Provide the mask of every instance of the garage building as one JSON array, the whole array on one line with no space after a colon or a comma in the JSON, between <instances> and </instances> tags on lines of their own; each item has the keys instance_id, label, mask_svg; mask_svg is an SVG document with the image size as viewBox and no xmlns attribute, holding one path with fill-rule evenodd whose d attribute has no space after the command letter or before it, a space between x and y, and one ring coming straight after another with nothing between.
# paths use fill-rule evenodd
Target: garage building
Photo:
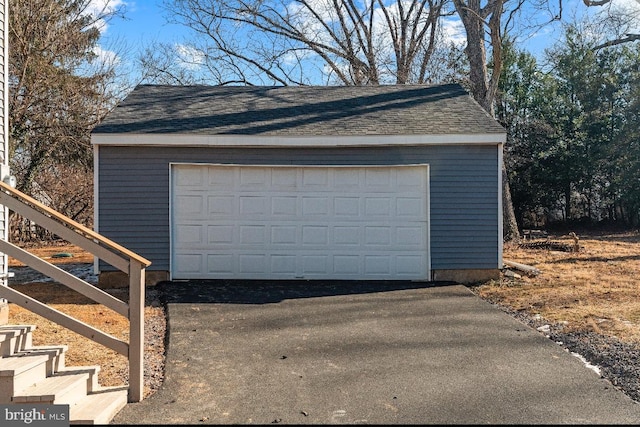
<instances>
[{"instance_id":1,"label":"garage building","mask_svg":"<svg viewBox=\"0 0 640 427\"><path fill-rule=\"evenodd\" d=\"M502 264L501 164L505 130L477 104L460 85L452 84L435 86L417 85L314 87L176 86L140 85L93 130L95 173L95 224L98 232L152 261L147 273L148 282L189 279L371 280L451 280L463 283L497 277ZM101 284L108 286L121 279L107 264L99 264Z\"/></svg>"}]
</instances>

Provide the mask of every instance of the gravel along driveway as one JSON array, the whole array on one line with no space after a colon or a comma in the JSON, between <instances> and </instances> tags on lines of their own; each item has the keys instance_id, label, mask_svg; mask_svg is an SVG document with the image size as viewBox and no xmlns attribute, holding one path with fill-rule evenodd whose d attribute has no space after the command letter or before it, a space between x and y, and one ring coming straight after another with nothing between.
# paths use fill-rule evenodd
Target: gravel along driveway
<instances>
[{"instance_id":1,"label":"gravel along driveway","mask_svg":"<svg viewBox=\"0 0 640 427\"><path fill-rule=\"evenodd\" d=\"M611 382L615 387L621 390L633 400L640 403L640 345L636 344L623 342L614 337L601 335L593 332L565 332L562 324L549 324L539 317L531 316L525 313L512 310L506 307L495 305L499 308L515 318L536 329L548 338L576 356L600 375Z\"/></svg>"}]
</instances>

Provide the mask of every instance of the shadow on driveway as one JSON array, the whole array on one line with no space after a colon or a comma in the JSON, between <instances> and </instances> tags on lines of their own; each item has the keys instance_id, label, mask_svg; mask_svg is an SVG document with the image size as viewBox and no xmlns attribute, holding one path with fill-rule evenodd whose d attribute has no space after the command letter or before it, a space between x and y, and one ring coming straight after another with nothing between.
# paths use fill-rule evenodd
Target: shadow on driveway
<instances>
[{"instance_id":1,"label":"shadow on driveway","mask_svg":"<svg viewBox=\"0 0 640 427\"><path fill-rule=\"evenodd\" d=\"M167 309L169 331L165 381L161 389L143 402L128 405L113 419L113 424L559 424L639 424L640 406L561 347L533 329L476 296L464 286L450 283L374 282L189 281L159 284Z\"/></svg>"},{"instance_id":2,"label":"shadow on driveway","mask_svg":"<svg viewBox=\"0 0 640 427\"><path fill-rule=\"evenodd\" d=\"M157 285L165 303L222 303L245 304L264 304L277 303L287 300L303 298L312 298L347 295L365 294L455 285L455 282L422 282L400 281L288 281L266 280L194 280L188 281L163 282Z\"/></svg>"}]
</instances>

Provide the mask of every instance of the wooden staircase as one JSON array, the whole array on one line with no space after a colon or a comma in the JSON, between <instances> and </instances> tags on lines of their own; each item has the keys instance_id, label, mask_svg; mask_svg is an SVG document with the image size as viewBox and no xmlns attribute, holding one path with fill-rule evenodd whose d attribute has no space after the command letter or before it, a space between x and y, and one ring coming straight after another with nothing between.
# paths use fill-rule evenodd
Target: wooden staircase
<instances>
[{"instance_id":1,"label":"wooden staircase","mask_svg":"<svg viewBox=\"0 0 640 427\"><path fill-rule=\"evenodd\" d=\"M35 325L0 325L0 404L42 404L69 405L70 424L108 424L117 413L127 404L128 387L101 387L98 382L99 366L65 367L66 346L32 346L32 333L35 329Z\"/></svg>"}]
</instances>

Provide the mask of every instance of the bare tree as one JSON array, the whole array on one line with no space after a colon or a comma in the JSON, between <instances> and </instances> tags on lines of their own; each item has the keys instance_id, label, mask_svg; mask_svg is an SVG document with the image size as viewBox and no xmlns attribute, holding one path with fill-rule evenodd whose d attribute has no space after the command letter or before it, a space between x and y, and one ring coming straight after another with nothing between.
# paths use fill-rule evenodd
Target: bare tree
<instances>
[{"instance_id":1,"label":"bare tree","mask_svg":"<svg viewBox=\"0 0 640 427\"><path fill-rule=\"evenodd\" d=\"M11 0L9 19L9 117L10 166L17 179L17 188L44 201L51 197L46 188L54 188L48 180L61 175L58 170L73 171L74 175L82 171L90 177L92 173L92 151L90 145L90 132L113 104L108 83L113 76L113 64L102 60L96 49L101 27L117 10L108 7L108 0L103 9L95 9L92 0ZM67 192L87 191L86 186L73 188L79 180L70 177L66 182Z\"/></svg>"},{"instance_id":2,"label":"bare tree","mask_svg":"<svg viewBox=\"0 0 640 427\"><path fill-rule=\"evenodd\" d=\"M280 0L166 0L165 6L173 20L190 28L201 36L189 45L191 52L197 52L199 64L215 75L218 84L240 83L245 84L309 84L319 81L348 85L372 85L384 83L423 83L429 78L429 63L435 50L439 32L439 24L447 0L423 0L395 1L389 4L379 0L356 2L349 0L299 0L291 2Z\"/></svg>"},{"instance_id":3,"label":"bare tree","mask_svg":"<svg viewBox=\"0 0 640 427\"><path fill-rule=\"evenodd\" d=\"M467 44L465 50L470 68L469 82L474 99L488 112L493 116L495 99L502 64L501 51L502 46L501 21L505 0L489 0L483 7L480 0L453 0L454 5L465 28L467 37ZM485 33L489 34L493 68L490 75L487 60L487 43Z\"/></svg>"},{"instance_id":4,"label":"bare tree","mask_svg":"<svg viewBox=\"0 0 640 427\"><path fill-rule=\"evenodd\" d=\"M640 21L640 1L638 1L638 6L634 8L620 4L611 0L601 0L597 1L583 0L583 3L588 7L606 7L602 14L602 20L609 28L614 30L616 34L608 40L602 42L594 48L596 50L640 40L640 34L637 33L638 24Z\"/></svg>"},{"instance_id":5,"label":"bare tree","mask_svg":"<svg viewBox=\"0 0 640 427\"><path fill-rule=\"evenodd\" d=\"M475 100L490 114L495 117L494 108L502 66L502 43L503 31L502 20L506 0L488 0L483 6L481 0L452 0L466 30L467 40L465 51L470 66L469 81L470 89ZM512 201L507 171L503 162L502 168L503 210L503 237L505 241L518 240L520 236ZM489 44L492 69L489 69L487 57L487 44ZM523 2L519 2L512 11L520 7ZM488 33L489 40L487 43L486 34Z\"/></svg>"}]
</instances>

